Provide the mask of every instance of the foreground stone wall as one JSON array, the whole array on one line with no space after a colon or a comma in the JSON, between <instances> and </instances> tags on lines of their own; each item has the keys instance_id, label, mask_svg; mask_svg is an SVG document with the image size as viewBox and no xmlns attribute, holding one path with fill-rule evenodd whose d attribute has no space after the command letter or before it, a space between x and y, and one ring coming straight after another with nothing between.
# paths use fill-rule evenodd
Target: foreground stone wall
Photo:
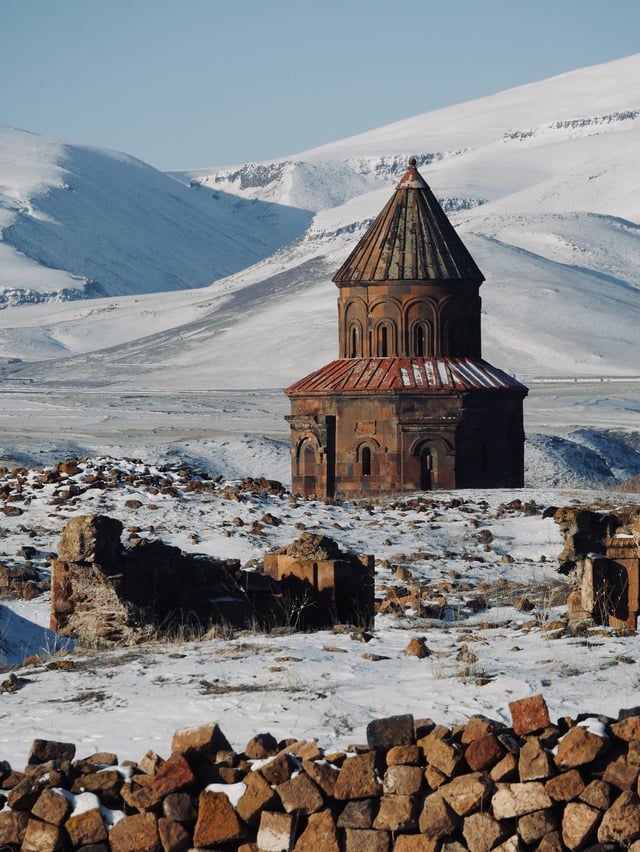
<instances>
[{"instance_id":1,"label":"foreground stone wall","mask_svg":"<svg viewBox=\"0 0 640 852\"><path fill-rule=\"evenodd\" d=\"M150 751L137 763L119 764L115 754L101 753L76 761L74 745L36 740L24 773L0 762L0 849L30 852L77 850L96 852L177 852L192 848L262 852L451 852L599 850L640 850L640 801L637 790L640 767L640 708L621 712L619 719L562 719L552 724L542 695L511 703L512 727L478 716L454 729L405 715L375 720L367 728L367 745L352 747L349 752L325 753L315 742L288 740L279 743L269 733L254 736L241 754L234 752L217 723L175 731L171 754L165 761Z\"/></svg>"}]
</instances>

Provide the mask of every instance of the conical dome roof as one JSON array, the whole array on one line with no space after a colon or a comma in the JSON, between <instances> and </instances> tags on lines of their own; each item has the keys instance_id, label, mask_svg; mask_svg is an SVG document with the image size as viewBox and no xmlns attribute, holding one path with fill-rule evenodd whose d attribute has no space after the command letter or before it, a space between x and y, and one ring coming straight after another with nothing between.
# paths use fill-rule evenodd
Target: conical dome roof
<instances>
[{"instance_id":1,"label":"conical dome roof","mask_svg":"<svg viewBox=\"0 0 640 852\"><path fill-rule=\"evenodd\" d=\"M452 281L458 280L482 282L484 277L429 187L417 170L415 158L410 158L408 170L397 185L394 194L333 278L337 285L402 281Z\"/></svg>"}]
</instances>

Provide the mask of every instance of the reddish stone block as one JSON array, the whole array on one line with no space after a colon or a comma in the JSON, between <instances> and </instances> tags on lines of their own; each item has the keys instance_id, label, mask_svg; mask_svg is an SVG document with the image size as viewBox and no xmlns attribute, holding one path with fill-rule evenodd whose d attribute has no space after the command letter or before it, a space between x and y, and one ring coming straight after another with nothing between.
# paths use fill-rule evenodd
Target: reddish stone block
<instances>
[{"instance_id":1,"label":"reddish stone block","mask_svg":"<svg viewBox=\"0 0 640 852\"><path fill-rule=\"evenodd\" d=\"M261 760L267 757L273 756L277 754L279 750L277 740L269 733L262 733L252 737L245 747L244 753L247 759L253 760L256 759Z\"/></svg>"},{"instance_id":2,"label":"reddish stone block","mask_svg":"<svg viewBox=\"0 0 640 852\"><path fill-rule=\"evenodd\" d=\"M320 788L325 795L329 797L334 796L336 782L339 774L339 769L331 765L327 762L304 760L302 765L303 769L309 776Z\"/></svg>"},{"instance_id":3,"label":"reddish stone block","mask_svg":"<svg viewBox=\"0 0 640 852\"><path fill-rule=\"evenodd\" d=\"M517 827L518 835L526 844L531 845L535 844L540 841L546 836L558 828L558 821L555 812L551 809L544 809L523 816L518 819Z\"/></svg>"},{"instance_id":4,"label":"reddish stone block","mask_svg":"<svg viewBox=\"0 0 640 852\"><path fill-rule=\"evenodd\" d=\"M498 782L503 782L516 781L518 778L518 759L513 753L507 753L491 770L489 774L493 781Z\"/></svg>"},{"instance_id":5,"label":"reddish stone block","mask_svg":"<svg viewBox=\"0 0 640 852\"><path fill-rule=\"evenodd\" d=\"M195 756L211 761L219 751L232 751L231 746L216 722L207 724L176 730L173 736L171 752L182 754L188 758Z\"/></svg>"},{"instance_id":6,"label":"reddish stone block","mask_svg":"<svg viewBox=\"0 0 640 852\"><path fill-rule=\"evenodd\" d=\"M139 814L125 817L115 824L109 835L109 841L112 852L163 852L163 848L160 842L157 820L154 814Z\"/></svg>"},{"instance_id":7,"label":"reddish stone block","mask_svg":"<svg viewBox=\"0 0 640 852\"><path fill-rule=\"evenodd\" d=\"M238 816L225 793L212 792L205 790L199 795L198 812L198 817L194 833L194 846L212 846L242 839L244 833Z\"/></svg>"},{"instance_id":8,"label":"reddish stone block","mask_svg":"<svg viewBox=\"0 0 640 852\"><path fill-rule=\"evenodd\" d=\"M435 793L426 797L419 819L419 829L428 839L437 841L455 831L460 821L456 814L451 810L439 793Z\"/></svg>"},{"instance_id":9,"label":"reddish stone block","mask_svg":"<svg viewBox=\"0 0 640 852\"><path fill-rule=\"evenodd\" d=\"M288 813L295 813L309 814L314 813L322 809L324 805L324 799L319 788L304 771L277 786L276 791L282 803L284 810Z\"/></svg>"},{"instance_id":10,"label":"reddish stone block","mask_svg":"<svg viewBox=\"0 0 640 852\"><path fill-rule=\"evenodd\" d=\"M336 826L330 809L309 815L307 826L295 844L294 852L340 852L340 846Z\"/></svg>"},{"instance_id":11,"label":"reddish stone block","mask_svg":"<svg viewBox=\"0 0 640 852\"><path fill-rule=\"evenodd\" d=\"M583 792L585 785L579 772L576 769L567 771L548 780L545 785L545 789L547 793L554 801L565 802L577 799L579 795Z\"/></svg>"},{"instance_id":12,"label":"reddish stone block","mask_svg":"<svg viewBox=\"0 0 640 852\"><path fill-rule=\"evenodd\" d=\"M424 785L424 772L420 766L393 765L386 769L383 781L383 788L385 795L398 795L413 796L419 793Z\"/></svg>"},{"instance_id":13,"label":"reddish stone block","mask_svg":"<svg viewBox=\"0 0 640 852\"><path fill-rule=\"evenodd\" d=\"M460 748L455 744L448 742L434 735L430 735L419 742L424 754L426 762L448 777L452 777L464 759L464 755Z\"/></svg>"},{"instance_id":14,"label":"reddish stone block","mask_svg":"<svg viewBox=\"0 0 640 852\"><path fill-rule=\"evenodd\" d=\"M611 789L610 785L600 779L593 779L585 788L579 796L580 801L585 803L600 811L606 811L609 807L611 803Z\"/></svg>"},{"instance_id":15,"label":"reddish stone block","mask_svg":"<svg viewBox=\"0 0 640 852\"><path fill-rule=\"evenodd\" d=\"M476 811L483 810L486 803L493 790L494 786L489 777L483 773L473 773L460 776L440 787L438 793L447 803L455 813L461 816L466 816Z\"/></svg>"},{"instance_id":16,"label":"reddish stone block","mask_svg":"<svg viewBox=\"0 0 640 852\"><path fill-rule=\"evenodd\" d=\"M562 819L562 838L564 843L569 849L574 850L582 848L594 836L602 814L598 811L583 803L577 802L570 802L565 807Z\"/></svg>"},{"instance_id":17,"label":"reddish stone block","mask_svg":"<svg viewBox=\"0 0 640 852\"><path fill-rule=\"evenodd\" d=\"M393 852L438 852L439 842L435 840L431 840L420 834L416 835L398 835L393 846Z\"/></svg>"},{"instance_id":18,"label":"reddish stone block","mask_svg":"<svg viewBox=\"0 0 640 852\"><path fill-rule=\"evenodd\" d=\"M618 738L627 742L636 741L640 741L640 716L631 716L612 724L610 728L611 732Z\"/></svg>"},{"instance_id":19,"label":"reddish stone block","mask_svg":"<svg viewBox=\"0 0 640 852\"><path fill-rule=\"evenodd\" d=\"M71 809L71 805L65 796L53 789L43 791L31 811L33 816L48 823L55 825L62 825L67 818Z\"/></svg>"},{"instance_id":20,"label":"reddish stone block","mask_svg":"<svg viewBox=\"0 0 640 852\"><path fill-rule=\"evenodd\" d=\"M543 695L537 695L509 703L509 707L512 719L512 726L515 733L520 736L532 733L543 729L550 725L550 721L548 709L545 701Z\"/></svg>"},{"instance_id":21,"label":"reddish stone block","mask_svg":"<svg viewBox=\"0 0 640 852\"><path fill-rule=\"evenodd\" d=\"M620 790L631 790L636 788L640 771L640 766L629 764L624 759L619 759L608 764L602 777L603 781L612 785Z\"/></svg>"},{"instance_id":22,"label":"reddish stone block","mask_svg":"<svg viewBox=\"0 0 640 852\"><path fill-rule=\"evenodd\" d=\"M498 822L491 814L485 812L478 812L465 817L463 825L463 834L470 852L489 852L508 836L510 829Z\"/></svg>"},{"instance_id":23,"label":"reddish stone block","mask_svg":"<svg viewBox=\"0 0 640 852\"><path fill-rule=\"evenodd\" d=\"M286 751L282 751L274 758L262 766L258 770L268 783L275 786L282 783L290 778L293 774L297 765L290 757Z\"/></svg>"},{"instance_id":24,"label":"reddish stone block","mask_svg":"<svg viewBox=\"0 0 640 852\"><path fill-rule=\"evenodd\" d=\"M640 838L640 801L635 793L631 791L624 791L604 814L597 833L597 838L600 843L616 843L625 848Z\"/></svg>"},{"instance_id":25,"label":"reddish stone block","mask_svg":"<svg viewBox=\"0 0 640 852\"><path fill-rule=\"evenodd\" d=\"M471 740L464 753L465 759L470 768L474 771L481 771L488 770L500 761L505 752L503 747L494 734L487 732Z\"/></svg>"},{"instance_id":26,"label":"reddish stone block","mask_svg":"<svg viewBox=\"0 0 640 852\"><path fill-rule=\"evenodd\" d=\"M107 840L107 832L100 810L96 809L89 810L68 818L65 823L65 828L73 845L77 847L98 843Z\"/></svg>"},{"instance_id":27,"label":"reddish stone block","mask_svg":"<svg viewBox=\"0 0 640 852\"><path fill-rule=\"evenodd\" d=\"M348 829L345 832L345 852L389 852L390 848L390 837L387 831Z\"/></svg>"},{"instance_id":28,"label":"reddish stone block","mask_svg":"<svg viewBox=\"0 0 640 852\"><path fill-rule=\"evenodd\" d=\"M422 753L418 745L410 745L406 746L396 746L392 748L387 752L386 759L387 766L398 765L411 765L415 766L420 765Z\"/></svg>"},{"instance_id":29,"label":"reddish stone block","mask_svg":"<svg viewBox=\"0 0 640 852\"><path fill-rule=\"evenodd\" d=\"M345 761L340 770L336 783L334 795L337 800L357 799L380 796L382 792L382 785L378 780L378 775L376 769L376 752L367 752L367 753L355 756Z\"/></svg>"},{"instance_id":30,"label":"reddish stone block","mask_svg":"<svg viewBox=\"0 0 640 852\"><path fill-rule=\"evenodd\" d=\"M248 824L252 826L259 824L261 812L270 808L277 800L275 791L259 772L253 771L246 774L243 783L247 784L245 792L239 800L236 806L237 814Z\"/></svg>"},{"instance_id":31,"label":"reddish stone block","mask_svg":"<svg viewBox=\"0 0 640 852\"><path fill-rule=\"evenodd\" d=\"M595 734L583 727L575 726L565 735L558 745L555 756L555 763L558 768L563 769L573 768L591 763L607 749L608 740Z\"/></svg>"}]
</instances>

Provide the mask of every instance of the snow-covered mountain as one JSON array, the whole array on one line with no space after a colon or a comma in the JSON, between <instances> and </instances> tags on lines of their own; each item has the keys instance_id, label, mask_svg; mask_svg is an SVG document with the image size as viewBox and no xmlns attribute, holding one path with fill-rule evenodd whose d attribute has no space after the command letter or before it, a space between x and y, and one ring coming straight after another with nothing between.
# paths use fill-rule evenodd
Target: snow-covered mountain
<instances>
[{"instance_id":1,"label":"snow-covered mountain","mask_svg":"<svg viewBox=\"0 0 640 852\"><path fill-rule=\"evenodd\" d=\"M311 218L302 211L265 202L245 202L233 196L192 192L174 179L129 156L110 151L72 145L0 125L0 306L60 298L77 298L168 291L202 286L266 257L300 233Z\"/></svg>"},{"instance_id":2,"label":"snow-covered mountain","mask_svg":"<svg viewBox=\"0 0 640 852\"><path fill-rule=\"evenodd\" d=\"M54 371L59 382L90 382L119 387L278 387L336 356L335 290L329 278L389 196L411 153L488 279L482 288L484 357L521 377L637 375L637 329L640 318L640 173L636 166L640 147L640 54L415 117L279 161L165 176L119 155L90 152L93 157L122 162L173 189L175 206L162 207L168 233L178 219L182 228L163 238L190 269L210 251L210 281L220 277L219 264L233 239L240 271L199 290L6 310L1 314L0 353L6 358L35 362L8 366L5 376L46 382ZM60 205L75 193L53 186L48 172L25 195L40 202L30 207L60 221L63 215L46 207L50 196ZM210 219L210 246L202 247L202 233L193 239L192 220L183 211L223 210L215 225L230 239L217 244ZM32 234L33 246L49 222L31 215L30 230L15 223L26 214L15 212L8 232ZM123 189L121 214L129 224L127 235L140 246L130 215L142 198ZM251 236L261 241L259 251L272 239L280 248L249 266L256 258ZM116 272L126 265L113 249L101 256ZM66 224L67 242L73 245L73 226Z\"/></svg>"}]
</instances>

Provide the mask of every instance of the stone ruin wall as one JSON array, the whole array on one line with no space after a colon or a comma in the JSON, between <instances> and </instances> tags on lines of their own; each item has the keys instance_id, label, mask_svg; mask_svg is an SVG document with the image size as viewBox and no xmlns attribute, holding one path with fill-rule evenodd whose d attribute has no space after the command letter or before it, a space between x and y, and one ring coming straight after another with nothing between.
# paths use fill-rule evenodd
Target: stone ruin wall
<instances>
[{"instance_id":1,"label":"stone ruin wall","mask_svg":"<svg viewBox=\"0 0 640 852\"><path fill-rule=\"evenodd\" d=\"M138 762L127 760L119 766L117 754L103 752L76 760L74 744L35 740L24 772L0 761L0 848L28 852L109 852L179 852L192 848L248 852L378 852L540 852L640 850L640 707L621 712L616 720L604 717L550 720L544 697L538 695L510 703L511 726L479 716L452 728L406 714L372 721L367 728L367 744L350 746L347 751L324 751L316 741L278 740L267 732L254 736L241 752L235 752L217 723L176 730L167 760L150 751Z\"/></svg>"},{"instance_id":2,"label":"stone ruin wall","mask_svg":"<svg viewBox=\"0 0 640 852\"><path fill-rule=\"evenodd\" d=\"M122 523L102 515L75 516L65 526L51 571L51 630L91 644L137 642L157 633L199 636L216 625L268 630L277 627L300 629L331 627L339 623L365 628L372 624L374 615L374 557L343 553L332 539L306 532L288 546L265 556L263 571L242 570L239 562L185 553L161 542L140 539L126 549L121 545Z\"/></svg>"},{"instance_id":3,"label":"stone ruin wall","mask_svg":"<svg viewBox=\"0 0 640 852\"><path fill-rule=\"evenodd\" d=\"M573 621L591 620L610 627L636 629L640 603L640 507L632 505L615 509L591 507L566 507L555 510L554 518L565 538L565 545L558 558L560 572L571 577L576 585L568 600L569 618Z\"/></svg>"}]
</instances>

